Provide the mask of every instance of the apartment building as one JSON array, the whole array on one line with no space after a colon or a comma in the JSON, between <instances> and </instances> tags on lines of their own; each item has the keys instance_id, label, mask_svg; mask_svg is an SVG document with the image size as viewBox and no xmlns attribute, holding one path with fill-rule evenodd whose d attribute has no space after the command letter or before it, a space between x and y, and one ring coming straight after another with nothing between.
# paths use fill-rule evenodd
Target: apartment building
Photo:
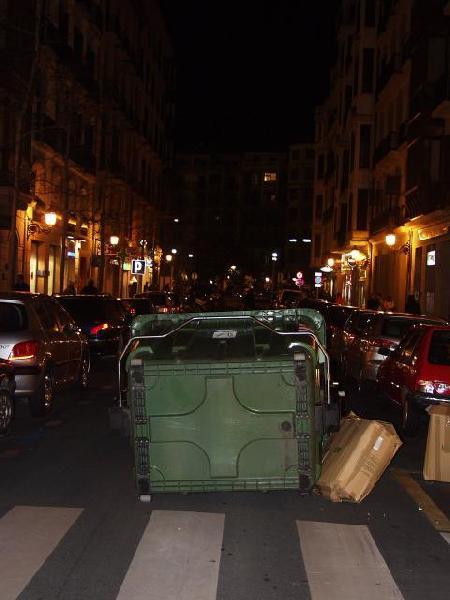
<instances>
[{"instance_id":1,"label":"apartment building","mask_svg":"<svg viewBox=\"0 0 450 600\"><path fill-rule=\"evenodd\" d=\"M439 0L343 0L337 34L340 57L333 72L330 95L316 113L316 166L312 264L317 268L330 258L334 258L334 269L328 278L350 303L362 305L370 292L393 296L397 310L403 310L407 296L414 293L424 312L449 318L450 296L448 275L450 210L449 149L449 92L450 70L449 61L450 3ZM348 39L358 40L359 50L352 63L355 69L351 93L351 118L344 124L340 119L343 89L349 85L342 71L342 52L345 57ZM372 66L372 52L366 54L361 68L361 49L375 49L376 61Z\"/></svg>"},{"instance_id":2,"label":"apartment building","mask_svg":"<svg viewBox=\"0 0 450 600\"><path fill-rule=\"evenodd\" d=\"M284 153L249 152L238 154L211 154L187 153L178 155L176 159L176 174L174 214L178 215L182 225L178 242L184 256L194 255L193 263L203 278L223 274L228 266L235 265L247 273L271 275L272 269L271 253L276 252L280 260L277 264L281 270L284 257L288 154ZM180 269L184 263L180 258Z\"/></svg>"},{"instance_id":3,"label":"apartment building","mask_svg":"<svg viewBox=\"0 0 450 600\"><path fill-rule=\"evenodd\" d=\"M331 74L330 95L316 113L316 168L314 194L313 230L311 263L316 270L333 263L333 271L325 275L325 290L341 291L346 302L353 304L364 304L368 290L369 238L369 203L372 186L372 154L375 107L376 9L376 3L372 0L342 0L337 25L337 60Z\"/></svg>"},{"instance_id":4,"label":"apartment building","mask_svg":"<svg viewBox=\"0 0 450 600\"><path fill-rule=\"evenodd\" d=\"M167 174L173 153L174 73L172 46L157 2L106 0L19 0L13 3L2 0L0 14L4 52L0 66L2 78L0 145L2 150L0 194L4 227L1 233L0 286L7 290L15 273L24 273L32 291L52 293L62 291L71 280L80 288L92 277L103 291L121 295L130 281L130 262L133 257L147 257L158 260L161 253L158 244L161 216L167 202Z\"/></svg>"},{"instance_id":5,"label":"apartment building","mask_svg":"<svg viewBox=\"0 0 450 600\"><path fill-rule=\"evenodd\" d=\"M309 268L312 233L312 222L311 218L313 207L314 181L315 155L315 144L300 143L289 146L287 189L286 224L285 228L286 234L284 248L284 270L289 281L295 278L297 273L301 272L310 279Z\"/></svg>"}]
</instances>

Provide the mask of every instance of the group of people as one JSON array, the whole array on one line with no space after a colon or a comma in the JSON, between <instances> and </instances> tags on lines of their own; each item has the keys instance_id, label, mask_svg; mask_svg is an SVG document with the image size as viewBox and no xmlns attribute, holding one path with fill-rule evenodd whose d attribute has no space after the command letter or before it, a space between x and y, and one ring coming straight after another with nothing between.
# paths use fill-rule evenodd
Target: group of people
<instances>
[{"instance_id":1,"label":"group of people","mask_svg":"<svg viewBox=\"0 0 450 600\"><path fill-rule=\"evenodd\" d=\"M25 280L23 274L18 274L13 289L15 291L20 291L29 292L30 288L29 284ZM93 279L89 279L87 283L81 290L80 294L87 294L94 295L99 293L98 289L95 285ZM77 293L75 283L71 280L69 280L67 285L62 293L65 295L76 295Z\"/></svg>"},{"instance_id":2,"label":"group of people","mask_svg":"<svg viewBox=\"0 0 450 600\"><path fill-rule=\"evenodd\" d=\"M395 304L393 298L389 295L384 297L378 293L374 293L368 300L366 305L367 309L377 310L381 310L391 312L395 310ZM413 294L407 296L405 304L405 312L410 314L421 315L421 309L420 304L417 300Z\"/></svg>"}]
</instances>

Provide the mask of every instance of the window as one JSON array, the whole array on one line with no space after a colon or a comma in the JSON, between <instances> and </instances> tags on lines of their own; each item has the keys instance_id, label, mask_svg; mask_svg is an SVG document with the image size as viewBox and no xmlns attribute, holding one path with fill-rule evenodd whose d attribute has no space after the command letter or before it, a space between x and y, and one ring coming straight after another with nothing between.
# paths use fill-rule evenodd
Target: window
<instances>
[{"instance_id":1,"label":"window","mask_svg":"<svg viewBox=\"0 0 450 600\"><path fill-rule=\"evenodd\" d=\"M353 131L352 131L351 135L350 152L350 170L352 171L354 170L355 154L355 135Z\"/></svg>"},{"instance_id":2,"label":"window","mask_svg":"<svg viewBox=\"0 0 450 600\"><path fill-rule=\"evenodd\" d=\"M320 154L318 158L318 162L317 173L318 179L323 179L324 175L324 155L322 154Z\"/></svg>"},{"instance_id":3,"label":"window","mask_svg":"<svg viewBox=\"0 0 450 600\"><path fill-rule=\"evenodd\" d=\"M362 93L369 93L373 92L374 66L374 48L364 48L363 51L362 78L362 84L361 89Z\"/></svg>"},{"instance_id":4,"label":"window","mask_svg":"<svg viewBox=\"0 0 450 600\"><path fill-rule=\"evenodd\" d=\"M297 202L299 198L299 190L298 188L294 188L289 191L289 197L291 202Z\"/></svg>"},{"instance_id":5,"label":"window","mask_svg":"<svg viewBox=\"0 0 450 600\"><path fill-rule=\"evenodd\" d=\"M315 156L315 151L312 149L307 149L306 152L306 159L309 160L314 160Z\"/></svg>"},{"instance_id":6,"label":"window","mask_svg":"<svg viewBox=\"0 0 450 600\"><path fill-rule=\"evenodd\" d=\"M298 214L298 209L295 207L290 207L288 211L288 219L290 222L295 221L297 220Z\"/></svg>"},{"instance_id":7,"label":"window","mask_svg":"<svg viewBox=\"0 0 450 600\"><path fill-rule=\"evenodd\" d=\"M299 169L297 168L292 168L290 172L290 178L294 180L298 180L299 178Z\"/></svg>"},{"instance_id":8,"label":"window","mask_svg":"<svg viewBox=\"0 0 450 600\"><path fill-rule=\"evenodd\" d=\"M450 366L450 332L445 330L433 332L431 341L428 359L431 364L434 364Z\"/></svg>"},{"instance_id":9,"label":"window","mask_svg":"<svg viewBox=\"0 0 450 600\"><path fill-rule=\"evenodd\" d=\"M277 173L275 172L265 172L264 175L264 182L273 182L277 181Z\"/></svg>"},{"instance_id":10,"label":"window","mask_svg":"<svg viewBox=\"0 0 450 600\"><path fill-rule=\"evenodd\" d=\"M371 135L371 126L364 124L360 126L360 147L359 164L360 168L370 168L370 157Z\"/></svg>"},{"instance_id":11,"label":"window","mask_svg":"<svg viewBox=\"0 0 450 600\"><path fill-rule=\"evenodd\" d=\"M365 0L365 15L364 20L366 28L367 27L374 27L375 25L376 0Z\"/></svg>"},{"instance_id":12,"label":"window","mask_svg":"<svg viewBox=\"0 0 450 600\"><path fill-rule=\"evenodd\" d=\"M294 150L293 149L291 156L292 160L299 160L300 156L300 150L298 149Z\"/></svg>"},{"instance_id":13,"label":"window","mask_svg":"<svg viewBox=\"0 0 450 600\"><path fill-rule=\"evenodd\" d=\"M45 331L59 332L59 324L56 315L51 306L41 298L34 303L34 307L39 319L41 325Z\"/></svg>"},{"instance_id":14,"label":"window","mask_svg":"<svg viewBox=\"0 0 450 600\"><path fill-rule=\"evenodd\" d=\"M357 220L357 230L363 231L367 230L368 212L368 208L369 190L365 189L360 189L358 192L358 197Z\"/></svg>"},{"instance_id":15,"label":"window","mask_svg":"<svg viewBox=\"0 0 450 600\"><path fill-rule=\"evenodd\" d=\"M28 326L26 316L25 309L22 304L1 301L0 304L0 333L14 332L24 330Z\"/></svg>"}]
</instances>

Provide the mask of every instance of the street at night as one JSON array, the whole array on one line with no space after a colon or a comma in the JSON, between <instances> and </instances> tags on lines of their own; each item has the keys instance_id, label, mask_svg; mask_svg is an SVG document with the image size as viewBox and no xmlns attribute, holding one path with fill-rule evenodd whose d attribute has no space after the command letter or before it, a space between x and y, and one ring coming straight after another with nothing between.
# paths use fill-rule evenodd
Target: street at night
<instances>
[{"instance_id":1,"label":"street at night","mask_svg":"<svg viewBox=\"0 0 450 600\"><path fill-rule=\"evenodd\" d=\"M450 600L450 0L50 0L0 0L0 600Z\"/></svg>"},{"instance_id":2,"label":"street at night","mask_svg":"<svg viewBox=\"0 0 450 600\"><path fill-rule=\"evenodd\" d=\"M26 414L17 417L11 437L0 441L0 537L8 530L8 542L2 538L2 598L85 600L108 600L118 598L181 598L213 600L344 598L332 593L343 580L352 581L353 598L447 599L450 592L448 565L450 550L448 545L450 494L447 484L425 483L420 478L425 441L423 432L418 439L408 440L374 490L361 504L335 504L315 494L302 496L298 492L178 494L154 495L150 504L138 502L133 473L133 458L128 439L110 429L108 410L115 402L114 365L104 362L93 376L91 386L84 395L68 392L60 396L51 420L32 421ZM395 476L399 469L413 482L417 482L424 495L411 497ZM369 398L355 399L354 408L363 414L376 415ZM298 527L321 523L325 528L310 532L302 543ZM159 561L164 560L163 571L155 572L150 561L145 570L139 570L139 560ZM161 539L156 523L166 514L166 539ZM181 549L175 545L174 533L187 528ZM45 522L47 539L42 543L41 521ZM434 523L440 510L447 520ZM189 591L180 591L187 582ZM377 555L367 555L368 548Z\"/></svg>"}]
</instances>

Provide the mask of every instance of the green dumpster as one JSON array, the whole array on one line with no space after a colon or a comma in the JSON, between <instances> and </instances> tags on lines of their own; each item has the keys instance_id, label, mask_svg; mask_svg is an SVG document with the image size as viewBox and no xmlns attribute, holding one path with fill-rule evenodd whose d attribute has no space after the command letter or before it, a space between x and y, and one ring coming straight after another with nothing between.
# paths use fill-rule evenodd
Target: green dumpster
<instances>
[{"instance_id":1,"label":"green dumpster","mask_svg":"<svg viewBox=\"0 0 450 600\"><path fill-rule=\"evenodd\" d=\"M340 422L337 406L330 398L327 356L323 348L324 335L323 318L313 311L285 311L222 313L204 313L197 315L150 315L138 318L133 327L133 336L123 358L128 405L130 409L138 495L147 499L151 493L174 492L298 489L308 491L320 473L322 448L328 432Z\"/></svg>"}]
</instances>

